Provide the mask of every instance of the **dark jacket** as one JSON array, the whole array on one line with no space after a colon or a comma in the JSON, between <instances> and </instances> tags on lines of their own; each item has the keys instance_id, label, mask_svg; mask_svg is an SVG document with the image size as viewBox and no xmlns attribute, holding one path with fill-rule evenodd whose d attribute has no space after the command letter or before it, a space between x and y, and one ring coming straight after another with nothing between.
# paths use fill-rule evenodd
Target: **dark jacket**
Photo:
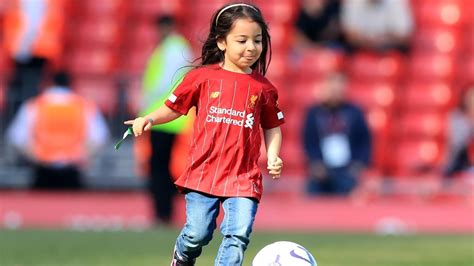
<instances>
[{"instance_id":1,"label":"dark jacket","mask_svg":"<svg viewBox=\"0 0 474 266\"><path fill-rule=\"evenodd\" d=\"M323 161L320 143L321 139L332 134L337 133L344 134L348 138L351 154L351 162L359 162L366 166L369 165L371 154L371 136L362 111L357 107L348 103L344 103L336 108L331 108L321 105L316 105L310 108L307 112L303 130L304 148L307 158L310 162Z\"/></svg>"}]
</instances>

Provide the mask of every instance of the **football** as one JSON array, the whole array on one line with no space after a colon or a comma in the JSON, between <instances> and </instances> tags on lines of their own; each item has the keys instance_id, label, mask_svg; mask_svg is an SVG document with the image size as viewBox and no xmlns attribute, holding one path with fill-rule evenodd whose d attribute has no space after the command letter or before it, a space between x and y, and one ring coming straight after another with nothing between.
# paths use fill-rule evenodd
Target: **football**
<instances>
[{"instance_id":1,"label":"football","mask_svg":"<svg viewBox=\"0 0 474 266\"><path fill-rule=\"evenodd\" d=\"M268 245L263 248L257 253L252 262L252 266L317 266L317 262L311 253L301 245L292 242L286 241L279 241Z\"/></svg>"}]
</instances>

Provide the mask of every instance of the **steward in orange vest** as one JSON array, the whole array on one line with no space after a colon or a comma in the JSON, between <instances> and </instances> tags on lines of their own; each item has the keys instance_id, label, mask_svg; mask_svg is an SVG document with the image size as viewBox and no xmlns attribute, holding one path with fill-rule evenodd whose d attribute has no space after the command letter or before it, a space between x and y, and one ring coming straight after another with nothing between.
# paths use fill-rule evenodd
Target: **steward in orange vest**
<instances>
[{"instance_id":1,"label":"steward in orange vest","mask_svg":"<svg viewBox=\"0 0 474 266\"><path fill-rule=\"evenodd\" d=\"M68 87L70 82L65 74L57 74L54 80L54 86L49 88L45 92L23 104L12 123L7 132L8 141L25 155L34 165L35 178L33 188L82 188L81 175L81 170L87 165L91 152L99 148L105 144L109 136L109 132L104 119L95 105L82 97L71 92Z\"/></svg>"}]
</instances>

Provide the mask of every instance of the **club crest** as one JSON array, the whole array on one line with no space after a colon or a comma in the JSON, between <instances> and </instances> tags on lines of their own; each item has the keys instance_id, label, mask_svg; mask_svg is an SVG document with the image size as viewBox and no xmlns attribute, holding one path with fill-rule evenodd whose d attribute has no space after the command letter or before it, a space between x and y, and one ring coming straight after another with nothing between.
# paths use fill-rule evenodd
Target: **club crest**
<instances>
[{"instance_id":1,"label":"club crest","mask_svg":"<svg viewBox=\"0 0 474 266\"><path fill-rule=\"evenodd\" d=\"M256 95L251 95L250 98L249 102L248 107L252 109L255 107L257 99L258 99L258 96Z\"/></svg>"}]
</instances>

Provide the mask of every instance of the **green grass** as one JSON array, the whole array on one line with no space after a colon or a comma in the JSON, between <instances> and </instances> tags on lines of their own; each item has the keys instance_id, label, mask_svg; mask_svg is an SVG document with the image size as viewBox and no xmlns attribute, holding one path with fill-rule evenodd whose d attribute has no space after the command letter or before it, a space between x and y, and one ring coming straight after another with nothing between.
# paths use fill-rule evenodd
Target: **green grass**
<instances>
[{"instance_id":1,"label":"green grass","mask_svg":"<svg viewBox=\"0 0 474 266\"><path fill-rule=\"evenodd\" d=\"M0 231L0 265L16 266L31 265L85 265L89 266L102 265L164 266L169 265L172 248L178 231L167 229L138 232L131 231L111 232L90 232L33 230L7 231ZM266 244L279 240L286 240L296 242L304 246L314 254L320 266L474 266L474 235L421 235L399 236L381 236L366 234L348 234L277 232L257 232L253 234L251 243L247 252L244 265L250 265L251 258ZM211 266L220 241L220 233L216 231L213 241L205 249L197 264L199 266Z\"/></svg>"}]
</instances>

